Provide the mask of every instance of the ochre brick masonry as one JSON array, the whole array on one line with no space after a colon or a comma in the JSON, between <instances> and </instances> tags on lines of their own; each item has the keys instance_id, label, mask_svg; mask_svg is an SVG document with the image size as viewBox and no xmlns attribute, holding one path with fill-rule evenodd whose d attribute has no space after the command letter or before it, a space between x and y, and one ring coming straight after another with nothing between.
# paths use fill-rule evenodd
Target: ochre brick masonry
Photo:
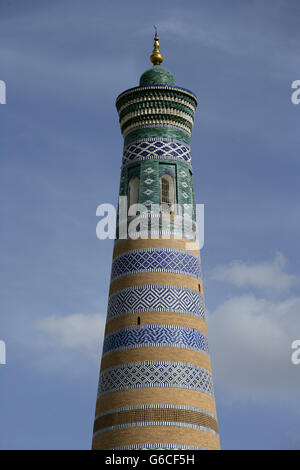
<instances>
[{"instance_id":1,"label":"ochre brick masonry","mask_svg":"<svg viewBox=\"0 0 300 470\"><path fill-rule=\"evenodd\" d=\"M184 326L202 331L205 334L207 334L207 329L205 321L188 314L184 315L180 314L165 312L162 316L161 312L138 312L140 313L128 314L118 318L114 319L107 323L105 331L105 336L114 331L124 328L137 325L139 317L140 325L150 324L167 324L171 325Z\"/></svg>"},{"instance_id":2,"label":"ochre brick masonry","mask_svg":"<svg viewBox=\"0 0 300 470\"><path fill-rule=\"evenodd\" d=\"M148 284L156 285L177 286L192 289L199 292L202 288L202 281L185 275L168 273L158 272L144 273L139 274L130 274L123 277L115 281L111 282L109 294L110 295L118 291L129 287L145 285L150 285Z\"/></svg>"},{"instance_id":3,"label":"ochre brick masonry","mask_svg":"<svg viewBox=\"0 0 300 470\"><path fill-rule=\"evenodd\" d=\"M175 448L180 448L180 445L185 446L194 446L200 449L212 450L216 450L220 448L219 438L217 434L206 431L200 429L186 428L174 425L173 427L169 426L155 426L133 427L122 429L118 429L109 431L96 435L93 441L93 449L116 449L122 446L128 446L137 444L156 443L166 443L173 442Z\"/></svg>"},{"instance_id":4,"label":"ochre brick masonry","mask_svg":"<svg viewBox=\"0 0 300 470\"><path fill-rule=\"evenodd\" d=\"M122 408L129 406L136 406L154 404L153 395L155 393L155 403L160 405L167 404L173 404L178 406L185 405L194 408L204 409L216 417L215 403L213 397L203 393L191 390L183 389L154 388L151 389L147 388L143 388L120 391L104 395L97 400L96 411L96 416L108 410Z\"/></svg>"},{"instance_id":5,"label":"ochre brick masonry","mask_svg":"<svg viewBox=\"0 0 300 470\"><path fill-rule=\"evenodd\" d=\"M108 368L121 364L149 361L158 361L162 360L166 361L185 362L189 364L193 364L211 371L210 359L209 356L197 351L193 351L185 349L172 347L145 347L143 348L131 349L123 351L114 352L102 358L101 365L101 371Z\"/></svg>"},{"instance_id":6,"label":"ochre brick masonry","mask_svg":"<svg viewBox=\"0 0 300 470\"><path fill-rule=\"evenodd\" d=\"M94 428L94 432L113 426L129 423L136 423L140 421L147 422L159 421L178 422L188 423L209 428L217 432L218 428L216 420L209 415L199 412L189 410L175 409L154 409L132 410L108 414L96 418Z\"/></svg>"}]
</instances>

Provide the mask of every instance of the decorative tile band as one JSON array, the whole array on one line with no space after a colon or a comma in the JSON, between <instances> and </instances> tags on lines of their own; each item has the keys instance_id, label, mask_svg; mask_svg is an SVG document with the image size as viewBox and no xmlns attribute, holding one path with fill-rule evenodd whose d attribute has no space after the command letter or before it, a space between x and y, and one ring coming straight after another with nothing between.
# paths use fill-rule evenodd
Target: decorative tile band
<instances>
[{"instance_id":1,"label":"decorative tile band","mask_svg":"<svg viewBox=\"0 0 300 470\"><path fill-rule=\"evenodd\" d=\"M133 363L124 364L107 369L102 372L100 376L98 391L98 397L103 394L135 388L161 387L168 388L180 388L198 391L213 396L213 387L211 374L206 369L190 364L177 362L159 361L146 361Z\"/></svg>"},{"instance_id":2,"label":"decorative tile band","mask_svg":"<svg viewBox=\"0 0 300 470\"><path fill-rule=\"evenodd\" d=\"M141 239L152 239L150 238L156 239L164 237L170 239L180 239L188 241L193 241L191 242L197 241L196 232L196 225L193 221L193 225L191 230L187 229L183 232L182 228L178 229L177 227L174 227L174 224L170 223L170 230L165 230L161 229L157 230L150 229L146 230L142 230L138 233L139 237L134 237L132 233L130 238L134 240ZM152 201L147 201L143 203L149 210L151 207ZM124 239L118 239L118 237L115 241L116 244L120 241L124 241Z\"/></svg>"},{"instance_id":3,"label":"decorative tile band","mask_svg":"<svg viewBox=\"0 0 300 470\"><path fill-rule=\"evenodd\" d=\"M154 143L157 142L169 143L169 144L173 143L186 147L190 150L190 145L185 142L185 141L181 140L168 136L160 136L158 137L140 137L126 145L124 143L124 149L123 151L127 150L131 145L137 145L142 142L150 143L149 144L149 145Z\"/></svg>"},{"instance_id":4,"label":"decorative tile band","mask_svg":"<svg viewBox=\"0 0 300 470\"><path fill-rule=\"evenodd\" d=\"M171 347L187 349L199 351L206 353L208 352L207 336L195 329L176 325L139 325L133 327L125 328L112 333L106 336L104 340L103 351L103 356L112 352L117 351L142 347Z\"/></svg>"},{"instance_id":5,"label":"decorative tile band","mask_svg":"<svg viewBox=\"0 0 300 470\"><path fill-rule=\"evenodd\" d=\"M117 426L126 426L131 424L131 423L143 425L150 422L161 423L160 425L166 425L163 423L177 423L182 426L197 428L206 428L218 432L218 425L215 417L209 416L208 413L168 407L157 407L145 408L141 407L133 408L129 410L114 412L96 417L94 425L94 434L99 430L103 430L109 428L113 428Z\"/></svg>"},{"instance_id":6,"label":"decorative tile band","mask_svg":"<svg viewBox=\"0 0 300 470\"><path fill-rule=\"evenodd\" d=\"M106 432L114 430L123 429L133 427L137 427L158 426L172 426L196 429L209 432L217 436L217 432L209 428L189 423L174 422L164 421L151 421L147 422L141 422L121 424L100 429L93 434L93 438L100 434Z\"/></svg>"},{"instance_id":7,"label":"decorative tile band","mask_svg":"<svg viewBox=\"0 0 300 470\"><path fill-rule=\"evenodd\" d=\"M185 275L201 279L201 266L200 259L195 255L185 251L166 248L150 248L146 249L132 250L114 259L112 266L111 280L114 280L122 276L135 273L146 272L168 272Z\"/></svg>"},{"instance_id":8,"label":"decorative tile band","mask_svg":"<svg viewBox=\"0 0 300 470\"><path fill-rule=\"evenodd\" d=\"M184 445L184 444L159 443L158 443L147 443L143 444L136 444L125 446L121 446L109 449L107 450L207 450L205 449L200 447Z\"/></svg>"},{"instance_id":9,"label":"decorative tile band","mask_svg":"<svg viewBox=\"0 0 300 470\"><path fill-rule=\"evenodd\" d=\"M182 110L171 107L166 103L162 103L169 107L158 106L158 102L157 105L155 108L143 108L141 104L138 109L130 111L130 107L125 109L121 114L120 121L120 126L122 131L127 128L133 125L139 126L141 124L167 122L174 123L177 127L181 127L181 124L183 124L188 128L192 128L193 124L193 114L188 109Z\"/></svg>"},{"instance_id":10,"label":"decorative tile band","mask_svg":"<svg viewBox=\"0 0 300 470\"><path fill-rule=\"evenodd\" d=\"M145 117L150 115L155 116L162 114L174 115L185 118L190 122L193 122L194 114L195 110L191 107L190 103L186 102L179 103L174 100L170 100L165 97L160 100L150 100L146 102L141 101L135 102L129 102L120 108L119 115L119 119L121 125L128 120L137 116L141 117Z\"/></svg>"},{"instance_id":11,"label":"decorative tile band","mask_svg":"<svg viewBox=\"0 0 300 470\"><path fill-rule=\"evenodd\" d=\"M165 119L159 119L159 118L151 120L146 124L143 124L143 121L137 122L131 123L133 124L127 126L126 129L122 130L123 137L126 138L129 133L144 129L161 128L163 132L165 129L169 129L181 132L186 135L188 139L191 135L192 130L191 125L187 126L184 122L181 124L170 118L168 120L167 116Z\"/></svg>"},{"instance_id":12,"label":"decorative tile band","mask_svg":"<svg viewBox=\"0 0 300 470\"><path fill-rule=\"evenodd\" d=\"M168 95L164 93L160 93L160 95L155 97L152 99L148 99L147 98L145 102L145 96L135 97L131 99L125 101L124 104L118 107L118 114L120 118L130 112L138 109L151 110L156 108L165 107L172 107L179 110L184 110L190 113L191 116L194 116L195 110L195 104L191 104L190 99L179 98L175 96Z\"/></svg>"},{"instance_id":13,"label":"decorative tile band","mask_svg":"<svg viewBox=\"0 0 300 470\"><path fill-rule=\"evenodd\" d=\"M139 128L131 132L125 137L124 142L124 146L126 147L131 144L131 143L141 139L153 138L157 139L158 138L167 138L179 141L189 145L190 139L188 135L184 132L178 129L167 127L157 127L153 126L145 128Z\"/></svg>"},{"instance_id":14,"label":"decorative tile band","mask_svg":"<svg viewBox=\"0 0 300 470\"><path fill-rule=\"evenodd\" d=\"M171 409L178 410L191 411L200 413L205 414L215 419L215 415L205 410L197 408L184 405L164 404L144 404L142 405L121 407L121 408L107 410L95 416L95 420L100 417L108 415L114 413L124 412L124 411L152 409Z\"/></svg>"},{"instance_id":15,"label":"decorative tile band","mask_svg":"<svg viewBox=\"0 0 300 470\"><path fill-rule=\"evenodd\" d=\"M151 141L146 141L144 140L130 145L125 148L123 154L123 159L122 163L124 167L130 163L143 160L154 159L176 160L191 165L191 159L190 146L177 143L176 141L171 141L168 139L151 139Z\"/></svg>"},{"instance_id":16,"label":"decorative tile band","mask_svg":"<svg viewBox=\"0 0 300 470\"><path fill-rule=\"evenodd\" d=\"M130 99L141 96L144 97L148 95L151 96L159 95L162 93L167 96L174 96L183 97L187 99L189 97L195 108L197 104L197 98L195 94L189 90L185 88L176 86L166 85L162 85L159 84L155 85L139 86L130 88L119 94L116 100L116 105L118 110L122 106L124 101L128 101L128 95Z\"/></svg>"},{"instance_id":17,"label":"decorative tile band","mask_svg":"<svg viewBox=\"0 0 300 470\"><path fill-rule=\"evenodd\" d=\"M194 290L181 287L157 285L145 285L143 286L134 286L120 291L110 296L109 300L108 309L107 322L115 318L128 314L133 314L143 312L171 312L189 314L204 319L204 312L202 295Z\"/></svg>"}]
</instances>

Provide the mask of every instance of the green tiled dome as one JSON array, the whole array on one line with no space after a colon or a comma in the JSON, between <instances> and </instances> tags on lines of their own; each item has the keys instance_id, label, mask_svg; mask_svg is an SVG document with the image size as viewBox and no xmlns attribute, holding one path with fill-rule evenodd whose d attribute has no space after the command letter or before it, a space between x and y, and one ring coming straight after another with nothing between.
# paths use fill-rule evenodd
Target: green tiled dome
<instances>
[{"instance_id":1,"label":"green tiled dome","mask_svg":"<svg viewBox=\"0 0 300 470\"><path fill-rule=\"evenodd\" d=\"M140 86L154 85L158 84L169 85L175 85L174 77L173 77L172 73L163 67L159 65L155 65L143 73L140 79Z\"/></svg>"}]
</instances>

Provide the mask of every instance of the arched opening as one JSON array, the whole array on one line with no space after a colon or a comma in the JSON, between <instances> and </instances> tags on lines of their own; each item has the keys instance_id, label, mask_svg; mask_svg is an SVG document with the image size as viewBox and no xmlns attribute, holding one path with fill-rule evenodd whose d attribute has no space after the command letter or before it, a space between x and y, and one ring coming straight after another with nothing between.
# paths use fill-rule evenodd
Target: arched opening
<instances>
[{"instance_id":1,"label":"arched opening","mask_svg":"<svg viewBox=\"0 0 300 470\"><path fill-rule=\"evenodd\" d=\"M128 193L128 207L132 206L130 205L136 204L138 203L139 195L139 177L135 176L131 178L129 182Z\"/></svg>"},{"instance_id":2,"label":"arched opening","mask_svg":"<svg viewBox=\"0 0 300 470\"><path fill-rule=\"evenodd\" d=\"M137 324L140 325L141 323L140 317L138 317L137 320Z\"/></svg>"},{"instance_id":3,"label":"arched opening","mask_svg":"<svg viewBox=\"0 0 300 470\"><path fill-rule=\"evenodd\" d=\"M173 212L172 207L175 203L175 194L174 181L172 177L168 174L163 174L160 179L161 197L161 201L162 211L165 212L169 212L167 213Z\"/></svg>"}]
</instances>

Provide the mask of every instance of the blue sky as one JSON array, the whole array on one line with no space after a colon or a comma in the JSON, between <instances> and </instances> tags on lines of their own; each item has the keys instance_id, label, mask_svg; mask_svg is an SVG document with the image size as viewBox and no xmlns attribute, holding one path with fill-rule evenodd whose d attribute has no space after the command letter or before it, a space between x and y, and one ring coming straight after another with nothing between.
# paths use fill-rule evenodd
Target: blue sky
<instances>
[{"instance_id":1,"label":"blue sky","mask_svg":"<svg viewBox=\"0 0 300 470\"><path fill-rule=\"evenodd\" d=\"M0 367L0 449L89 449L90 445L111 265L112 242L96 239L96 207L103 202L116 203L119 184L122 143L114 101L119 92L138 84L140 75L151 65L149 61L153 43L153 23L158 24L164 65L174 73L176 84L194 90L199 100L192 140L192 151L197 203L205 203L205 243L202 254L211 355L213 360L217 407L222 447L226 449L300 449L300 367L291 364L291 341L300 338L299 246L299 143L300 107L291 103L291 83L300 78L299 32L300 6L298 0L221 0L146 2L142 1L44 0L0 0L0 78L7 84L7 105L0 105L1 191L1 230L0 337L7 345L7 364Z\"/></svg>"}]
</instances>

